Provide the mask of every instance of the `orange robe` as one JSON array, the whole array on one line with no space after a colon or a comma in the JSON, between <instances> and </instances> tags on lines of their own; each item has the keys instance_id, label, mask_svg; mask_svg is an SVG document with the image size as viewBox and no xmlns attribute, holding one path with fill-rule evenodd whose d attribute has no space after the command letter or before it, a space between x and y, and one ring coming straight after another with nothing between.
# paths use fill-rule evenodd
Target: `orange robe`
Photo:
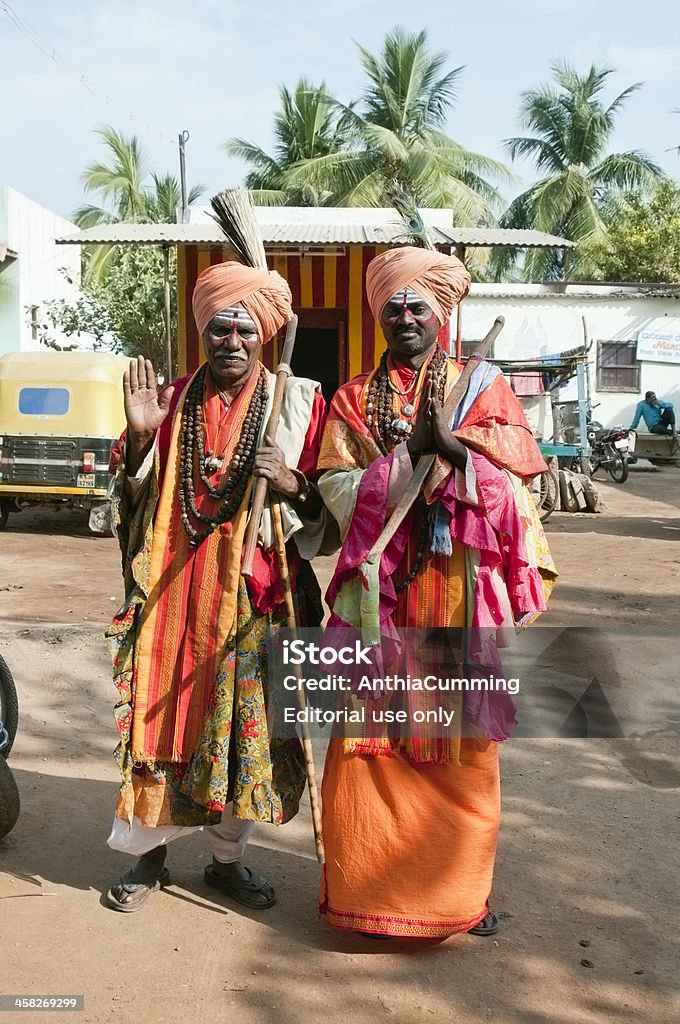
<instances>
[{"instance_id":1,"label":"orange robe","mask_svg":"<svg viewBox=\"0 0 680 1024\"><path fill-rule=\"evenodd\" d=\"M326 859L321 886L320 909L333 926L386 935L439 938L468 930L482 920L488 911L500 817L500 787L497 743L491 738L460 738L435 742L332 738L327 755L322 790ZM543 581L549 586L554 570L538 523L519 514L508 475L513 474L517 491L526 491L521 480L542 471L545 466L522 411L504 380L498 379L479 395L455 433L477 453L473 459L493 485L487 495L503 493L517 534L534 528L540 564L515 558L523 581L516 619L544 608ZM361 376L339 390L331 407L319 461L321 491L332 513L335 495L339 520L346 532L345 545L329 595L331 607L347 579L353 560L344 558L357 523L366 523L381 499L380 488L390 471L372 473L382 458L363 418L368 380ZM452 554L426 552L423 569L397 597L389 618L396 627L469 627L480 599L471 583L480 555L459 540L452 526ZM441 458L404 529L409 532L395 576L403 579L412 567L423 517L452 470ZM511 607L499 555L495 571L504 606ZM458 367L449 362L449 388L458 376ZM356 499L350 521L346 497L350 490ZM478 522L487 516L483 500L475 512ZM369 468L373 490L360 484ZM485 521L487 536L496 536ZM525 548L520 536L515 550Z\"/></svg>"}]
</instances>

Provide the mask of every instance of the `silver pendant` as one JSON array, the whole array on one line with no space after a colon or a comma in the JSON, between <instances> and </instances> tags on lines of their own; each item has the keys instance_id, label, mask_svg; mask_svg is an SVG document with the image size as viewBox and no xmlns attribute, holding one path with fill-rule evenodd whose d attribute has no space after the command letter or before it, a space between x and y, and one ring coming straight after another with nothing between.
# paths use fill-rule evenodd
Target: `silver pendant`
<instances>
[{"instance_id":1,"label":"silver pendant","mask_svg":"<svg viewBox=\"0 0 680 1024\"><path fill-rule=\"evenodd\" d=\"M407 402L401 408L401 414L406 417L412 417L415 412L414 406Z\"/></svg>"},{"instance_id":2,"label":"silver pendant","mask_svg":"<svg viewBox=\"0 0 680 1024\"><path fill-rule=\"evenodd\" d=\"M206 473L213 473L222 468L223 463L222 460L214 456L209 456L205 458L204 464Z\"/></svg>"},{"instance_id":3,"label":"silver pendant","mask_svg":"<svg viewBox=\"0 0 680 1024\"><path fill-rule=\"evenodd\" d=\"M391 428L397 433L408 435L412 432L412 425L406 421L398 418L397 418L392 421Z\"/></svg>"}]
</instances>

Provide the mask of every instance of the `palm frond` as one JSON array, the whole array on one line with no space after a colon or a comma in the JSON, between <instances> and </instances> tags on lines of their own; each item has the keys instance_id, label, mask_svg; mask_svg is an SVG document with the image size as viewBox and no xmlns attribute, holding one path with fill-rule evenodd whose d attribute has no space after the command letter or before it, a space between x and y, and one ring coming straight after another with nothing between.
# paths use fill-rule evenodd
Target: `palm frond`
<instances>
[{"instance_id":1,"label":"palm frond","mask_svg":"<svg viewBox=\"0 0 680 1024\"><path fill-rule=\"evenodd\" d=\"M594 186L603 189L607 189L615 186L624 190L639 189L651 189L666 177L662 168L657 164L645 153L641 151L627 151L627 152L611 154L595 167L591 168L589 174Z\"/></svg>"},{"instance_id":2,"label":"palm frond","mask_svg":"<svg viewBox=\"0 0 680 1024\"><path fill-rule=\"evenodd\" d=\"M285 190L249 188L249 193L254 206L285 206L288 198L288 194Z\"/></svg>"},{"instance_id":3,"label":"palm frond","mask_svg":"<svg viewBox=\"0 0 680 1024\"><path fill-rule=\"evenodd\" d=\"M115 218L110 212L103 208L90 204L82 204L75 209L71 215L71 219L81 230L103 224L111 223L115 222Z\"/></svg>"}]
</instances>

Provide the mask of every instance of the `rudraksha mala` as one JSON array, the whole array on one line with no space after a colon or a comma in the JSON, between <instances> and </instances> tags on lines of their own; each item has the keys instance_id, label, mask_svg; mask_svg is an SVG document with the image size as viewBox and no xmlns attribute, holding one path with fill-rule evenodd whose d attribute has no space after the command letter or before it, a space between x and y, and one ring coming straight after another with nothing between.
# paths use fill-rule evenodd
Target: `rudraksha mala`
<instances>
[{"instance_id":1,"label":"rudraksha mala","mask_svg":"<svg viewBox=\"0 0 680 1024\"><path fill-rule=\"evenodd\" d=\"M394 428L399 418L395 416L393 392L387 367L388 349L381 357L378 369L372 380L367 393L364 417L382 454L386 455L401 441L407 440L408 433ZM443 404L445 394L447 357L441 348L437 347L431 364L437 375L437 395L439 402Z\"/></svg>"},{"instance_id":2,"label":"rudraksha mala","mask_svg":"<svg viewBox=\"0 0 680 1024\"><path fill-rule=\"evenodd\" d=\"M387 364L388 350L381 357L378 369L368 389L364 417L382 454L387 455L398 443L407 439L408 433L395 428L396 419L394 411L394 391L391 385ZM404 579L395 582L395 591L400 593L409 586L424 567L425 552L429 538L429 525L427 509L423 507L420 536L412 568ZM445 395L447 356L438 346L432 360L432 366L436 373L437 398L442 405Z\"/></svg>"},{"instance_id":3,"label":"rudraksha mala","mask_svg":"<svg viewBox=\"0 0 680 1024\"><path fill-rule=\"evenodd\" d=\"M236 445L222 486L217 488L208 480L204 447L203 392L206 367L198 372L187 393L182 414L180 437L181 454L180 467L179 496L183 524L191 546L197 546L210 535L215 528L231 519L243 500L252 471L260 432L268 400L266 377L262 367ZM220 502L216 514L212 516L199 512L195 502L195 486L196 472L212 498ZM192 524L191 519L207 524L203 530L197 530Z\"/></svg>"}]
</instances>

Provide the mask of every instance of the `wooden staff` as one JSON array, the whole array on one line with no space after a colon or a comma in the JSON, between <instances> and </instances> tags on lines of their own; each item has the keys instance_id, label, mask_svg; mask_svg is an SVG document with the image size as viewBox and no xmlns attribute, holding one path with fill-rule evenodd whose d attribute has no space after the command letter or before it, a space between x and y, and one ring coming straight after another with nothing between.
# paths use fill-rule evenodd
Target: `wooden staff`
<instances>
[{"instance_id":1,"label":"wooden staff","mask_svg":"<svg viewBox=\"0 0 680 1024\"><path fill-rule=\"evenodd\" d=\"M429 472L435 462L436 454L427 454L420 457L407 487L378 539L370 551L366 560L369 564L373 564L380 559L386 547L396 532L419 495ZM445 402L443 407L447 422L452 422L455 412L465 395L471 375L481 360L483 360L505 323L504 317L499 316L486 336L469 358L465 367L459 376Z\"/></svg>"},{"instance_id":2,"label":"wooden staff","mask_svg":"<svg viewBox=\"0 0 680 1024\"><path fill-rule=\"evenodd\" d=\"M312 744L308 723L303 720L301 724L302 743L310 800L317 859L320 864L325 864L325 859L320 800L317 786ZM292 632L293 640L297 640L297 629L294 602L288 566L280 503L278 497L272 496L271 501L272 516L276 541L276 547L284 593L288 629ZM307 706L304 686L300 666L296 667L298 705L301 711L305 711Z\"/></svg>"},{"instance_id":3,"label":"wooden staff","mask_svg":"<svg viewBox=\"0 0 680 1024\"><path fill-rule=\"evenodd\" d=\"M265 433L265 442L275 443L287 380L292 373L290 365L295 343L298 317L293 315L287 326L281 361L277 367L272 409ZM253 561L268 489L268 480L263 477L258 477L254 486L250 517L246 531L244 543L244 553L241 571L244 576L251 576L253 572Z\"/></svg>"}]
</instances>

